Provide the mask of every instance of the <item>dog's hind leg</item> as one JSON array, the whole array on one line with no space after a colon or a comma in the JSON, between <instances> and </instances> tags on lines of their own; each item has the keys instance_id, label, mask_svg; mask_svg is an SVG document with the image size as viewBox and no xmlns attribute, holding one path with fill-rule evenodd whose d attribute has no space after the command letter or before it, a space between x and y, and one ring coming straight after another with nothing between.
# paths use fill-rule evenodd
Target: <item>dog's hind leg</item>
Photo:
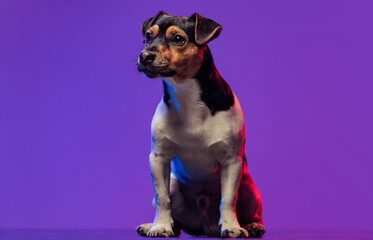
<instances>
[{"instance_id":1,"label":"dog's hind leg","mask_svg":"<svg viewBox=\"0 0 373 240\"><path fill-rule=\"evenodd\" d=\"M263 225L264 224L256 223L255 222L246 226L245 229L248 231L250 239L251 238L260 238L265 233L265 229Z\"/></svg>"},{"instance_id":2,"label":"dog's hind leg","mask_svg":"<svg viewBox=\"0 0 373 240\"><path fill-rule=\"evenodd\" d=\"M262 205L261 198L257 189L247 169L247 165L246 161L244 161L241 178L236 205L236 210L237 218L241 226L247 230L250 238L256 238L260 237L265 233L265 229L263 225L262 212Z\"/></svg>"}]
</instances>

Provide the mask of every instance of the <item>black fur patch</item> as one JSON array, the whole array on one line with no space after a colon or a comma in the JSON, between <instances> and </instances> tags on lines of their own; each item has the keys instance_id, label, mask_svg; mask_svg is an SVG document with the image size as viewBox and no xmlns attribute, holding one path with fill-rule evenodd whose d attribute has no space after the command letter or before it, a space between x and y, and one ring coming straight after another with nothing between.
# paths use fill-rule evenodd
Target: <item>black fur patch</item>
<instances>
[{"instance_id":1,"label":"black fur patch","mask_svg":"<svg viewBox=\"0 0 373 240\"><path fill-rule=\"evenodd\" d=\"M207 106L210 110L212 115L219 111L224 111L230 109L234 104L234 98L233 93L230 87L220 74L216 68L210 51L207 45L204 52L202 65L199 71L196 76L201 89L201 99Z\"/></svg>"},{"instance_id":2,"label":"black fur patch","mask_svg":"<svg viewBox=\"0 0 373 240\"><path fill-rule=\"evenodd\" d=\"M185 32L188 36L190 41L194 43L195 43L194 34L194 22L190 19L186 19L178 17L169 17L165 18L161 18L156 24L159 25L159 31L158 35L163 36L164 38L166 30L171 26L176 26Z\"/></svg>"},{"instance_id":3,"label":"black fur patch","mask_svg":"<svg viewBox=\"0 0 373 240\"><path fill-rule=\"evenodd\" d=\"M167 83L166 84L165 80L161 81L163 82L164 93L163 98L164 103L169 107L170 107L170 95L169 95Z\"/></svg>"}]
</instances>

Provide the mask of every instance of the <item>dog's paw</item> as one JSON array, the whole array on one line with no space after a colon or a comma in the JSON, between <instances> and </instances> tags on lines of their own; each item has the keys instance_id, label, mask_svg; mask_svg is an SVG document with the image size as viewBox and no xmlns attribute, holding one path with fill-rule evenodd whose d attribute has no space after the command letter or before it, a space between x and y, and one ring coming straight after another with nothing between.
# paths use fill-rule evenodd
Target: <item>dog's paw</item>
<instances>
[{"instance_id":1,"label":"dog's paw","mask_svg":"<svg viewBox=\"0 0 373 240\"><path fill-rule=\"evenodd\" d=\"M137 233L141 236L147 236L147 233L152 226L152 223L146 223L148 224L143 224L139 225L136 229Z\"/></svg>"},{"instance_id":2,"label":"dog's paw","mask_svg":"<svg viewBox=\"0 0 373 240\"><path fill-rule=\"evenodd\" d=\"M250 239L251 238L260 238L265 233L265 229L263 225L258 223L253 223L248 225L244 228L248 231Z\"/></svg>"},{"instance_id":3,"label":"dog's paw","mask_svg":"<svg viewBox=\"0 0 373 240\"><path fill-rule=\"evenodd\" d=\"M157 225L152 226L148 231L146 235L148 236L146 237L175 237L175 235L170 226L163 225L159 224L155 224Z\"/></svg>"},{"instance_id":4,"label":"dog's paw","mask_svg":"<svg viewBox=\"0 0 373 240\"><path fill-rule=\"evenodd\" d=\"M247 238L249 236L248 232L244 228L238 227L231 227L233 228L228 228L226 229L222 228L221 233L221 237L224 238Z\"/></svg>"}]
</instances>

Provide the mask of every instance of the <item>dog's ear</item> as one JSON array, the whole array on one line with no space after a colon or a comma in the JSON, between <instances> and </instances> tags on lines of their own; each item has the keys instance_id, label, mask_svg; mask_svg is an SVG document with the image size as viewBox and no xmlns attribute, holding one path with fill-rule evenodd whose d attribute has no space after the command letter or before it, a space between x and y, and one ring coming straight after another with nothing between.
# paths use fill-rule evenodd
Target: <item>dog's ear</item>
<instances>
[{"instance_id":1,"label":"dog's ear","mask_svg":"<svg viewBox=\"0 0 373 240\"><path fill-rule=\"evenodd\" d=\"M189 17L190 20L195 21L195 40L198 45L203 45L214 39L218 37L222 29L222 26L214 21L210 19L206 18L202 16L197 13L195 13Z\"/></svg>"},{"instance_id":2,"label":"dog's ear","mask_svg":"<svg viewBox=\"0 0 373 240\"><path fill-rule=\"evenodd\" d=\"M159 11L155 17L151 18L148 19L143 22L141 26L141 31L143 36L145 36L145 34L146 30L150 28L158 19L165 15L169 15L169 14L163 11Z\"/></svg>"}]
</instances>

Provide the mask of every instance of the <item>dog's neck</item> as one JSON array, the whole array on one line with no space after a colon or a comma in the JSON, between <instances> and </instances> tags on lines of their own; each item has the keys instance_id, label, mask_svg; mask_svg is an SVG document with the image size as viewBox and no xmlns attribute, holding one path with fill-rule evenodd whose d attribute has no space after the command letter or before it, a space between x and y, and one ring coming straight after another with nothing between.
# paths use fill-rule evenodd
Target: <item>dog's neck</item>
<instances>
[{"instance_id":1,"label":"dog's neck","mask_svg":"<svg viewBox=\"0 0 373 240\"><path fill-rule=\"evenodd\" d=\"M209 114L209 110L206 106L201 99L201 89L198 83L198 80L193 78L189 79L186 79L182 82L176 81L172 78L167 78L163 80L164 88L164 101L173 111L177 115L182 122L189 122L194 124L198 121L205 119Z\"/></svg>"},{"instance_id":2,"label":"dog's neck","mask_svg":"<svg viewBox=\"0 0 373 240\"><path fill-rule=\"evenodd\" d=\"M231 89L220 74L216 68L209 48L206 46L203 55L203 60L200 69L194 78L188 79L181 81L175 81L172 77L164 79L163 83L164 85L164 92L163 101L169 106L172 104L176 110L181 114L199 114L204 117L206 110L206 106L209 110L211 115L213 115L219 111L227 110L234 105L234 95Z\"/></svg>"}]
</instances>

